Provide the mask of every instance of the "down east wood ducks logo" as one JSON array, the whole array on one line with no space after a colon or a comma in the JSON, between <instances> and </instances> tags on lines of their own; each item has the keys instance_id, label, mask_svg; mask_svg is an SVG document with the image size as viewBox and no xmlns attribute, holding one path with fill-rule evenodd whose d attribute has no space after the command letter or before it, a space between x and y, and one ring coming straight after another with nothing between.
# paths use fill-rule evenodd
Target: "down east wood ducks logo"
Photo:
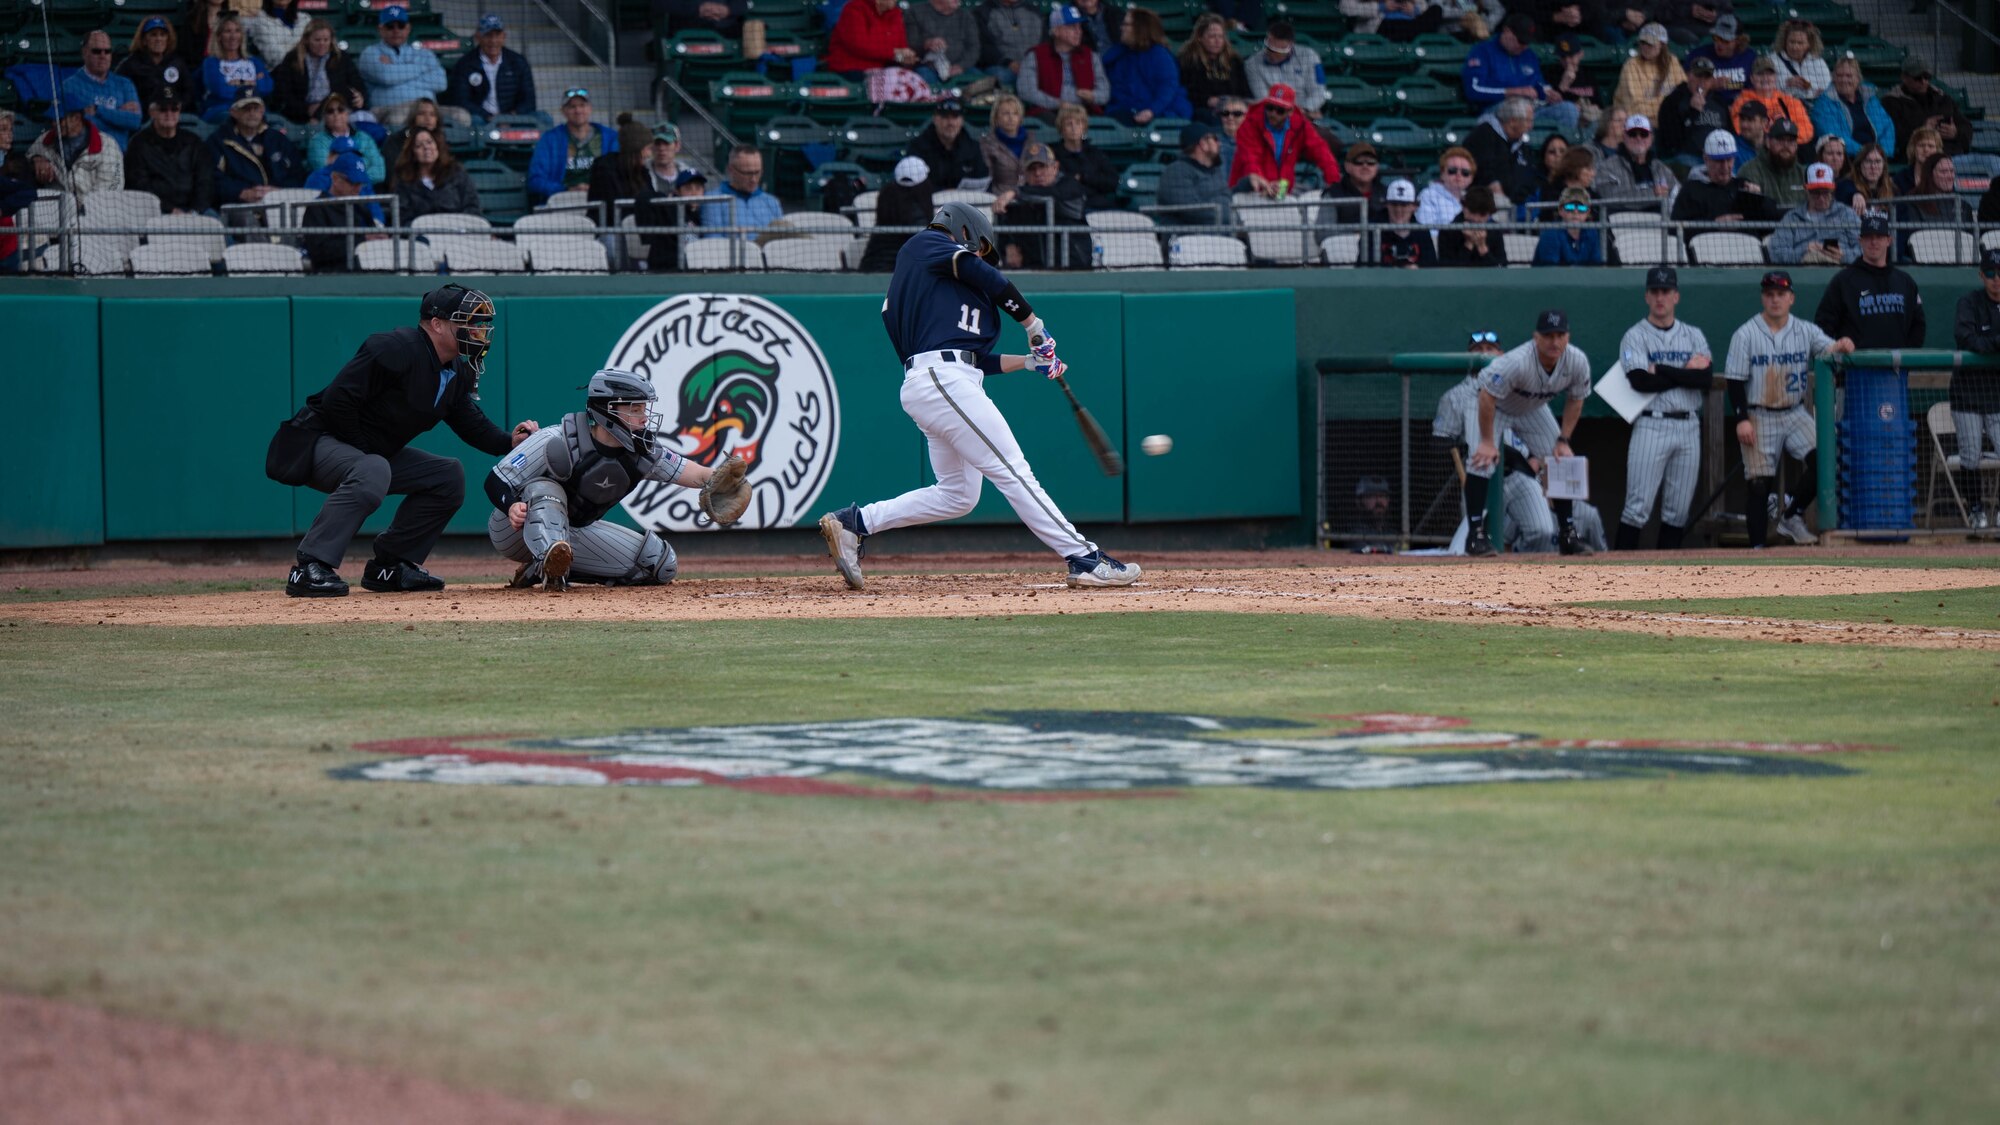
<instances>
[{"instance_id":1,"label":"down east wood ducks logo","mask_svg":"<svg viewBox=\"0 0 2000 1125\"><path fill-rule=\"evenodd\" d=\"M747 461L754 499L739 526L753 528L787 527L800 523L814 511L839 443L838 402L830 367L812 336L782 308L758 296L741 294L683 294L661 302L636 319L621 336L604 365L646 375L660 393L660 412L669 420L661 436L665 446L698 463L712 467L734 453ZM665 533L710 528L691 490L644 481L622 504L639 525Z\"/></svg>"}]
</instances>

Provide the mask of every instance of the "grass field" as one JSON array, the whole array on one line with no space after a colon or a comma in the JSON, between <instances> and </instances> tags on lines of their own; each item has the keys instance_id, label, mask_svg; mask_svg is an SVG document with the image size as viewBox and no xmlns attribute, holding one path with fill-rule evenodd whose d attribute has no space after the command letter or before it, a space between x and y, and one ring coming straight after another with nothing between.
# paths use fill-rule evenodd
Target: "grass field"
<instances>
[{"instance_id":1,"label":"grass field","mask_svg":"<svg viewBox=\"0 0 2000 1125\"><path fill-rule=\"evenodd\" d=\"M1775 600L1767 598L1706 598L1582 603L1597 606L1697 615L1734 615L1794 620L1879 622L1938 627L1953 627L1991 630L2000 629L2000 586L1944 591L1824 596L1801 596Z\"/></svg>"},{"instance_id":2,"label":"grass field","mask_svg":"<svg viewBox=\"0 0 2000 1125\"><path fill-rule=\"evenodd\" d=\"M325 626L225 629L0 627L0 989L69 999L523 1096L680 1122L1977 1121L2000 1113L2000 683L1993 652L1770 644L1306 616L1148 615L679 624ZM1006 805L770 796L713 788L472 787L332 781L363 740L478 733L577 736L705 723L810 722L1038 709L1249 715L1339 730L1330 715L1392 711L1465 717L1473 727L1562 738L1836 740L1894 748L1813 758L1851 770L1842 776L1651 775L1633 779L1337 792L1199 788L1156 799ZM1992 590L1911 597L1992 609Z\"/></svg>"}]
</instances>

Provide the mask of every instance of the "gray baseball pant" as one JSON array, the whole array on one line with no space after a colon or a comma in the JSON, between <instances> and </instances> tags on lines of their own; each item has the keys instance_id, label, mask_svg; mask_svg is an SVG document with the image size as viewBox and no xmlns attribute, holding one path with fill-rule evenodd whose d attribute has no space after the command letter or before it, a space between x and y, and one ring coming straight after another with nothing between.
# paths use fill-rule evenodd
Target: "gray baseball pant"
<instances>
[{"instance_id":1,"label":"gray baseball pant","mask_svg":"<svg viewBox=\"0 0 2000 1125\"><path fill-rule=\"evenodd\" d=\"M459 461L406 446L390 458L364 452L327 434L316 440L309 486L330 494L298 546L299 554L336 568L362 524L390 494L406 496L389 525L373 542L375 557L421 563L426 560L443 530L464 499L464 471Z\"/></svg>"},{"instance_id":2,"label":"gray baseball pant","mask_svg":"<svg viewBox=\"0 0 2000 1125\"><path fill-rule=\"evenodd\" d=\"M1701 426L1699 418L1665 419L1642 415L1635 421L1628 451L1627 493L1621 519L1624 524L1643 529L1651 515L1654 499L1664 483L1665 490L1661 498L1662 524L1679 528L1687 525L1699 471Z\"/></svg>"}]
</instances>

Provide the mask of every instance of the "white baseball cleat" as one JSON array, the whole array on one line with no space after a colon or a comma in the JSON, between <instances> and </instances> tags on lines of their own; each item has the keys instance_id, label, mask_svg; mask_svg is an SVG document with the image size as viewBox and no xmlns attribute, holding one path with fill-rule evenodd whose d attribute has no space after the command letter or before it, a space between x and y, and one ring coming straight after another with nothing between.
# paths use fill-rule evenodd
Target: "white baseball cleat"
<instances>
[{"instance_id":1,"label":"white baseball cleat","mask_svg":"<svg viewBox=\"0 0 2000 1125\"><path fill-rule=\"evenodd\" d=\"M1795 543L1802 545L1812 545L1817 543L1817 537L1808 529L1802 516L1798 514L1787 514L1777 523L1777 530Z\"/></svg>"},{"instance_id":2,"label":"white baseball cleat","mask_svg":"<svg viewBox=\"0 0 2000 1125\"><path fill-rule=\"evenodd\" d=\"M1131 585L1140 578L1141 568L1136 564L1124 564L1098 550L1086 555L1071 556L1067 560L1069 570L1064 580L1069 587L1114 587Z\"/></svg>"},{"instance_id":3,"label":"white baseball cleat","mask_svg":"<svg viewBox=\"0 0 2000 1125\"><path fill-rule=\"evenodd\" d=\"M863 590L865 581L859 563L862 556L862 536L849 526L849 519L859 523L858 509L851 507L826 514L819 520L819 528L828 548L829 554L847 586L854 590Z\"/></svg>"}]
</instances>

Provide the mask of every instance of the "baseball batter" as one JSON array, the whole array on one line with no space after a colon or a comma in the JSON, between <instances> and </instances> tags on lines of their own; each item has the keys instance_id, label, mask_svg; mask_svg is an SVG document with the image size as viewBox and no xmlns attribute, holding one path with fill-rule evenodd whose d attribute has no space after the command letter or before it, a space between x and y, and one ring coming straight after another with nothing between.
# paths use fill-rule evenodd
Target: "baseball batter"
<instances>
[{"instance_id":1,"label":"baseball batter","mask_svg":"<svg viewBox=\"0 0 2000 1125\"><path fill-rule=\"evenodd\" d=\"M1641 532L1651 516L1656 494L1663 490L1658 548L1665 550L1680 548L1688 528L1699 469L1701 442L1700 411L1712 378L1712 353L1703 331L1676 318L1679 296L1677 271L1668 265L1649 269L1646 285L1647 316L1626 332L1621 343L1621 358L1629 384L1635 389L1655 396L1634 421L1628 452L1627 489L1616 545L1618 551L1638 549Z\"/></svg>"},{"instance_id":2,"label":"baseball batter","mask_svg":"<svg viewBox=\"0 0 2000 1125\"><path fill-rule=\"evenodd\" d=\"M1473 498L1477 479L1478 496L1484 496L1485 480L1500 463L1499 443L1502 427L1519 436L1533 458L1573 455L1569 442L1592 387L1588 356L1570 344L1569 322L1563 309L1547 309L1537 316L1534 338L1494 360L1479 376L1479 441L1468 464L1466 508L1472 537L1486 538L1484 506ZM1559 548L1564 555L1593 554L1575 529L1573 500L1553 501L1560 527ZM1567 395L1560 425L1547 404L1558 395Z\"/></svg>"},{"instance_id":3,"label":"baseball batter","mask_svg":"<svg viewBox=\"0 0 2000 1125\"><path fill-rule=\"evenodd\" d=\"M1812 322L1791 316L1796 297L1789 272L1775 269L1763 275L1761 285L1762 310L1733 333L1725 367L1726 384L1749 485L1747 528L1753 550L1767 546L1770 498L1773 494L1779 456L1788 454L1804 463L1794 497L1779 519L1778 529L1796 543L1807 544L1816 540L1803 521L1803 511L1817 495L1816 430L1804 403L1811 389L1813 360L1823 355L1852 353L1855 344L1845 336L1836 342Z\"/></svg>"},{"instance_id":4,"label":"baseball batter","mask_svg":"<svg viewBox=\"0 0 2000 1125\"><path fill-rule=\"evenodd\" d=\"M865 538L891 529L951 519L969 513L978 501L983 480L993 481L1028 528L1067 562L1066 584L1075 587L1125 586L1137 581L1141 568L1108 557L1066 519L1036 479L1004 417L983 391L984 376L1031 367L1051 378L1066 371L1046 327L1009 279L990 263L996 255L991 219L983 210L954 201L939 207L926 229L911 237L899 252L882 313L888 334L906 372L901 389L901 405L926 436L936 484L864 506L852 505L821 517L820 530L838 570L850 589L862 589L865 581L859 566ZM997 355L1000 310L1024 326L1032 348L1030 355Z\"/></svg>"},{"instance_id":5,"label":"baseball batter","mask_svg":"<svg viewBox=\"0 0 2000 1125\"><path fill-rule=\"evenodd\" d=\"M733 456L716 470L690 461L657 444L656 392L648 380L630 371L598 370L588 384L585 411L565 415L559 424L541 429L490 470L484 486L496 509L488 521L489 540L499 552L521 564L509 586L523 589L540 583L547 591L565 590L572 577L615 585L661 585L672 581L677 573L676 553L656 532L641 532L601 520L644 479L702 488L701 507L721 526L739 519L749 499L743 460Z\"/></svg>"}]
</instances>

